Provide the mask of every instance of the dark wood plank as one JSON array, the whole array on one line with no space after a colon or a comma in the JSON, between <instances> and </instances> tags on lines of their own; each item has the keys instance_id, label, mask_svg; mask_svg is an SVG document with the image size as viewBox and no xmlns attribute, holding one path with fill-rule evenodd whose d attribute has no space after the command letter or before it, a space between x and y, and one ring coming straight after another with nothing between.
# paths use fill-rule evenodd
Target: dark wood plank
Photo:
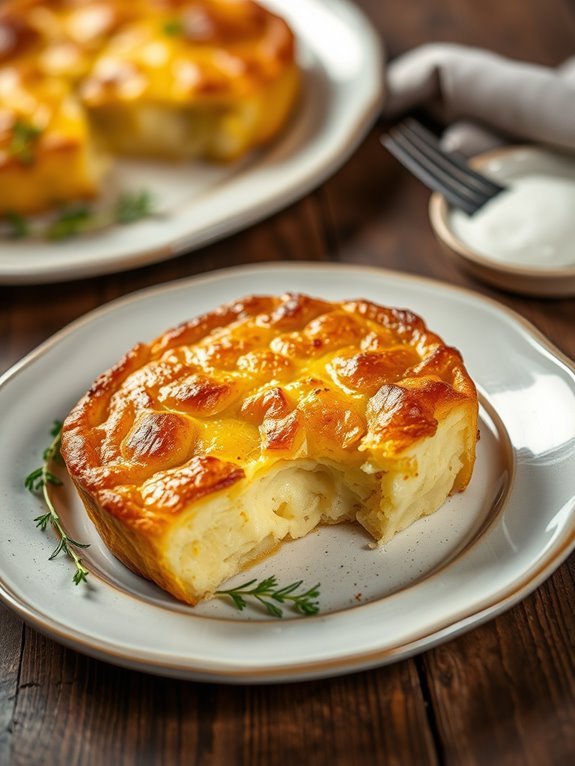
<instances>
[{"instance_id":1,"label":"dark wood plank","mask_svg":"<svg viewBox=\"0 0 575 766\"><path fill-rule=\"evenodd\" d=\"M0 286L0 314L5 328L0 349L0 372L2 372L32 350L41 342L59 330L71 321L97 306L99 301L93 286L87 281L79 281L66 284L11 286Z\"/></svg>"},{"instance_id":2,"label":"dark wood plank","mask_svg":"<svg viewBox=\"0 0 575 766\"><path fill-rule=\"evenodd\" d=\"M62 763L92 766L194 763L209 766L285 764L308 762L318 766L369 764L374 753L388 766L402 766L406 763L435 764L436 760L414 662L408 661L374 671L329 680L266 686L223 686L162 679L109 666L62 648L29 630L23 657L13 742L13 766L49 763L49 757Z\"/></svg>"},{"instance_id":3,"label":"dark wood plank","mask_svg":"<svg viewBox=\"0 0 575 766\"><path fill-rule=\"evenodd\" d=\"M533 766L561 765L575 762L575 613L566 605L573 604L575 597L574 567L564 566L534 594L503 616L453 641L426 654L424 662L431 681L432 696L444 744L447 764L474 766L486 763Z\"/></svg>"},{"instance_id":4,"label":"dark wood plank","mask_svg":"<svg viewBox=\"0 0 575 766\"><path fill-rule=\"evenodd\" d=\"M0 765L9 763L13 729L13 717L16 700L24 628L20 619L13 614L4 606L0 603Z\"/></svg>"},{"instance_id":5,"label":"dark wood plank","mask_svg":"<svg viewBox=\"0 0 575 766\"><path fill-rule=\"evenodd\" d=\"M436 0L418 3L392 3L379 0L354 0L373 22L382 35L390 59L416 46L434 42L449 42L486 48L506 56L549 66L556 66L574 54L575 16L572 0L552 0L548 3L543 0L484 0L480 3L469 0Z\"/></svg>"}]
</instances>

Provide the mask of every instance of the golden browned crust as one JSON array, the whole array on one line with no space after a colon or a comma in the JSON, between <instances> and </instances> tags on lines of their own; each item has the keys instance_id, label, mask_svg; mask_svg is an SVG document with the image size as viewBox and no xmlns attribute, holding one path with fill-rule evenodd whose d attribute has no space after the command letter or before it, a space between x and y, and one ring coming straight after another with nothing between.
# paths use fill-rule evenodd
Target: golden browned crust
<instances>
[{"instance_id":1,"label":"golden browned crust","mask_svg":"<svg viewBox=\"0 0 575 766\"><path fill-rule=\"evenodd\" d=\"M132 76L147 77L146 87L154 89L158 85L157 95L165 100L169 97L164 88L185 84L190 93L213 94L254 87L275 77L295 56L294 35L284 20L252 0L96 0L5 0L0 8L0 66L17 66L24 71L62 78L68 81L88 83L95 101L111 97L130 98L123 87ZM154 44L166 56L174 56L174 61L196 67L194 79L163 66L162 60L136 59L135 47ZM154 76L161 77L159 82L151 82Z\"/></svg>"},{"instance_id":2,"label":"golden browned crust","mask_svg":"<svg viewBox=\"0 0 575 766\"><path fill-rule=\"evenodd\" d=\"M200 103L204 101L226 104L259 89L275 79L294 63L295 55L294 36L285 21L253 2L223 2L219 0L190 1L182 2L157 3L154 12L145 11L104 48L82 85L81 93L85 103L91 107L112 103L132 101L136 92L158 103ZM168 64L159 67L150 49Z\"/></svg>"},{"instance_id":3,"label":"golden browned crust","mask_svg":"<svg viewBox=\"0 0 575 766\"><path fill-rule=\"evenodd\" d=\"M161 584L162 540L181 511L282 459L300 458L327 459L358 467L370 460L381 471L401 460L407 450L436 432L439 423L456 407L466 406L472 426L463 464L452 490L464 489L473 468L477 414L477 393L457 350L446 345L409 311L381 307L364 300L332 303L295 293L279 297L257 296L236 301L168 330L149 344L138 344L112 369L102 374L68 416L63 428L62 455L91 516L112 551L132 568ZM169 590L180 596L173 582Z\"/></svg>"}]
</instances>

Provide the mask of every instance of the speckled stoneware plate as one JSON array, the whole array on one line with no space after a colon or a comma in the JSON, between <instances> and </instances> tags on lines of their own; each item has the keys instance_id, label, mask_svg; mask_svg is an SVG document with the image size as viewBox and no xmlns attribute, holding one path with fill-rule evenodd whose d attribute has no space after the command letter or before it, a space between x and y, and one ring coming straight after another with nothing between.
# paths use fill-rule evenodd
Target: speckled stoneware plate
<instances>
[{"instance_id":1,"label":"speckled stoneware plate","mask_svg":"<svg viewBox=\"0 0 575 766\"><path fill-rule=\"evenodd\" d=\"M263 4L284 16L294 28L298 42L298 57L304 76L303 94L295 114L278 139L266 148L235 164L219 165L197 162L177 165L140 161L119 161L109 185L126 190L148 190L154 198L159 215L130 225L116 226L58 243L29 239L19 241L0 239L0 283L34 283L60 281L119 271L166 259L216 240L266 217L302 196L331 174L353 151L371 124L380 107L383 89L384 63L380 38L356 6L346 0L261 0Z\"/></svg>"},{"instance_id":2,"label":"speckled stoneware plate","mask_svg":"<svg viewBox=\"0 0 575 766\"><path fill-rule=\"evenodd\" d=\"M575 369L528 323L498 304L472 293L435 282L379 270L344 266L303 264L237 268L148 290L109 304L67 327L19 363L0 380L0 594L6 603L37 629L82 652L124 666L182 678L241 683L317 678L384 664L433 646L502 612L538 586L566 557L575 543ZM71 534L91 544L84 557L91 571L88 586L73 586L71 562L64 558L47 561L55 541L35 528L33 518L41 512L41 502L23 489L23 477L38 464L53 419L63 417L96 376L139 340L150 340L166 328L227 301L252 293L277 293L287 289L331 299L363 297L383 304L410 308L425 318L430 327L460 349L482 396L477 466L468 489L379 549L373 549L363 530L350 526L322 528L299 541L289 543L248 573L257 579L274 573L283 584L301 578L310 586L320 581L320 615L274 619L251 608L238 613L230 603L217 600L193 608L180 604L148 582L128 572L103 547L69 484L56 492L59 510Z\"/></svg>"}]
</instances>

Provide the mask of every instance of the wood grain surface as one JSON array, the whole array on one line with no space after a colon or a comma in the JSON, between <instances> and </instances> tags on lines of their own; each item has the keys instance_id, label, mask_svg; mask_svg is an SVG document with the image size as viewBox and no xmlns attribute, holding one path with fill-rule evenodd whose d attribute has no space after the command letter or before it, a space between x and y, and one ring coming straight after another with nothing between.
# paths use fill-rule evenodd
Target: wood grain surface
<instances>
[{"instance_id":1,"label":"wood grain surface","mask_svg":"<svg viewBox=\"0 0 575 766\"><path fill-rule=\"evenodd\" d=\"M0 766L56 765L104 766L158 764L198 764L202 766L333 765L410 764L566 766L575 762L575 561L572 556L532 595L500 617L422 655L383 668L326 680L264 686L227 686L170 680L116 668L65 649L24 624L0 604ZM327 182L299 202L258 225L215 244L164 263L114 275L53 285L0 287L0 372L64 325L109 300L147 286L234 265L271 261L333 261L368 264L443 280L489 295L527 318L569 357L575 358L575 299L543 300L502 293L474 281L441 256L427 219L428 192L381 149L375 127L348 162ZM575 53L575 3L571 0L357 0L384 38L389 58L420 44L441 39L490 48L502 54L553 66Z\"/></svg>"}]
</instances>

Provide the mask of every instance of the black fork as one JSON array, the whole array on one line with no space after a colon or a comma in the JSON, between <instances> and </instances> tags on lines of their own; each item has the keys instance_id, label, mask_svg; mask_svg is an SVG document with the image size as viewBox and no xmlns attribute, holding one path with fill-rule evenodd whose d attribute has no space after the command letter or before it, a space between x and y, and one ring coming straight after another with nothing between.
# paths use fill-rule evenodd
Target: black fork
<instances>
[{"instance_id":1,"label":"black fork","mask_svg":"<svg viewBox=\"0 0 575 766\"><path fill-rule=\"evenodd\" d=\"M442 193L452 205L472 216L491 199L505 189L505 187L482 175L471 168L465 160L442 149L436 136L415 119L407 118L393 127L381 137L381 143L411 172L429 188Z\"/></svg>"}]
</instances>

